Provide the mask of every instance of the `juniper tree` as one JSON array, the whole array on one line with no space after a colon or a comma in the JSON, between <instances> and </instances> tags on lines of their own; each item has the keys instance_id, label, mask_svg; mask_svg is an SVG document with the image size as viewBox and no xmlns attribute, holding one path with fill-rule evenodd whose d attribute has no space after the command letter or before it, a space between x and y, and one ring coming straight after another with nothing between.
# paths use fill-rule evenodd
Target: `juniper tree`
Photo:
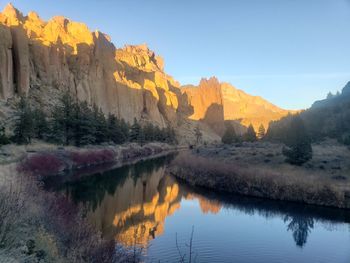
<instances>
[{"instance_id":1,"label":"juniper tree","mask_svg":"<svg viewBox=\"0 0 350 263\"><path fill-rule=\"evenodd\" d=\"M224 135L222 137L222 143L227 144L231 144L237 141L237 136L235 132L235 129L231 126L233 125L228 124L225 131Z\"/></svg>"},{"instance_id":2,"label":"juniper tree","mask_svg":"<svg viewBox=\"0 0 350 263\"><path fill-rule=\"evenodd\" d=\"M296 165L300 165L306 162L312 158L312 150L311 141L307 133L303 122L300 116L296 114L293 118L287 131L285 143L287 147L284 147L282 153L287 157L286 161L292 164Z\"/></svg>"},{"instance_id":3,"label":"juniper tree","mask_svg":"<svg viewBox=\"0 0 350 263\"><path fill-rule=\"evenodd\" d=\"M246 132L243 137L245 141L252 142L256 141L257 140L256 133L253 126L252 125L251 123L248 127Z\"/></svg>"}]
</instances>

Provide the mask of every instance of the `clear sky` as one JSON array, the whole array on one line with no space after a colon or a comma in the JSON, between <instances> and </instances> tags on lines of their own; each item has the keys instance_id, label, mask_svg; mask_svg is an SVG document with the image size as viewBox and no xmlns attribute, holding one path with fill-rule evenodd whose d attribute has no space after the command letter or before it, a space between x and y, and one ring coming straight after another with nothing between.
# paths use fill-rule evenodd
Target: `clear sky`
<instances>
[{"instance_id":1,"label":"clear sky","mask_svg":"<svg viewBox=\"0 0 350 263\"><path fill-rule=\"evenodd\" d=\"M127 44L136 44L147 43L151 49L165 59L165 71L183 84L197 84L201 77L217 76L221 81L229 82L251 94L262 96L279 106L290 109L307 108L314 101L325 97L328 92L340 90L350 79L350 0L175 0L56 0L12 0L13 5L26 14L30 10L37 11L42 18L47 19L55 15L63 15L74 20L84 22L93 30L98 29L110 35L117 48ZM4 7L10 0L0 0L0 8Z\"/></svg>"}]
</instances>

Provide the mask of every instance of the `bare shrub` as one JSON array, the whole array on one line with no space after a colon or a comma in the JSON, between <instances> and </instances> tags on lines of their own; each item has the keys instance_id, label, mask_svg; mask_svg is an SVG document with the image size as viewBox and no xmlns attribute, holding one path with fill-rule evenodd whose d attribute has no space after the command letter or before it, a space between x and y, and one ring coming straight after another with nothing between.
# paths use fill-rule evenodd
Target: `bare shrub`
<instances>
[{"instance_id":1,"label":"bare shrub","mask_svg":"<svg viewBox=\"0 0 350 263\"><path fill-rule=\"evenodd\" d=\"M88 166L101 164L114 161L115 159L115 154L113 150L103 149L105 150L94 150L82 152L72 152L70 153L70 157L73 163L74 168L79 168L86 167Z\"/></svg>"},{"instance_id":2,"label":"bare shrub","mask_svg":"<svg viewBox=\"0 0 350 263\"><path fill-rule=\"evenodd\" d=\"M41 153L39 154L35 154L25 159L18 167L19 171L21 172L35 174L56 174L62 170L64 166L64 164L55 154L47 153Z\"/></svg>"}]
</instances>

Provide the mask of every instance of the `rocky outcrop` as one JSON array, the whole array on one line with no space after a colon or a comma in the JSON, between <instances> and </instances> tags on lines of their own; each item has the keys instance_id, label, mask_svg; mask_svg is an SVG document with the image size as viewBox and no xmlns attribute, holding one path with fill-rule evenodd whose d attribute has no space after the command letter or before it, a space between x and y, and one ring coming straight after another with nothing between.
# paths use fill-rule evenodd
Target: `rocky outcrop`
<instances>
[{"instance_id":1,"label":"rocky outcrop","mask_svg":"<svg viewBox=\"0 0 350 263\"><path fill-rule=\"evenodd\" d=\"M29 96L36 103L47 104L43 106L51 105L63 91L68 91L81 100L85 100L102 108L105 113L113 113L129 122L136 118L140 120L150 121L164 128L168 123L175 124L179 107L179 84L164 72L164 61L149 50L146 45L130 46L120 49L115 48L108 36L100 32L91 32L85 24L75 22L60 16L54 17L46 23L36 13L32 12L25 16L9 4L0 15L0 99L7 100L16 94Z\"/></svg>"},{"instance_id":2,"label":"rocky outcrop","mask_svg":"<svg viewBox=\"0 0 350 263\"><path fill-rule=\"evenodd\" d=\"M293 111L288 111L280 108L272 104L260 97L250 95L241 90L237 89L228 83L221 83L215 78L211 78L208 80L202 79L198 87L194 86L182 86L182 92L188 96L188 102L193 108L193 114L189 117L195 120L203 120L210 126L220 134L222 132L224 120L227 121L233 121L236 123L235 127L236 131L240 132L244 131L244 128L252 124L257 132L257 130L262 123L266 129L271 121L278 120L285 116L290 112L293 113Z\"/></svg>"},{"instance_id":3,"label":"rocky outcrop","mask_svg":"<svg viewBox=\"0 0 350 263\"><path fill-rule=\"evenodd\" d=\"M202 120L215 130L218 134L222 135L224 131L224 115L223 98L221 90L221 85L218 80L214 77L207 79L202 79L200 82L198 87L192 86L184 86L181 91L187 95L188 104L193 107L193 114L188 118L195 120Z\"/></svg>"}]
</instances>

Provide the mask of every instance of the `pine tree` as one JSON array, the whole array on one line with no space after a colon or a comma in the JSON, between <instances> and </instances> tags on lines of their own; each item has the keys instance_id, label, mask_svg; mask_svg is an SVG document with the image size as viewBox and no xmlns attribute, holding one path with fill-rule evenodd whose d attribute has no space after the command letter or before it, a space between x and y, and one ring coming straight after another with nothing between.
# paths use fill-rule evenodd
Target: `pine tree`
<instances>
[{"instance_id":1,"label":"pine tree","mask_svg":"<svg viewBox=\"0 0 350 263\"><path fill-rule=\"evenodd\" d=\"M249 142L253 142L257 140L256 133L253 126L251 125L253 124L250 124L247 129L247 131L244 135L244 140Z\"/></svg>"},{"instance_id":2,"label":"pine tree","mask_svg":"<svg viewBox=\"0 0 350 263\"><path fill-rule=\"evenodd\" d=\"M137 142L139 138L141 127L139 123L138 123L136 118L134 118L134 122L130 129L130 141L133 142Z\"/></svg>"},{"instance_id":3,"label":"pine tree","mask_svg":"<svg viewBox=\"0 0 350 263\"><path fill-rule=\"evenodd\" d=\"M121 144L125 142L127 140L127 136L128 136L125 130L128 130L128 127L122 127L127 124L123 121L124 120L119 121L114 114L109 114L108 119L108 139L113 142L117 144Z\"/></svg>"},{"instance_id":4,"label":"pine tree","mask_svg":"<svg viewBox=\"0 0 350 263\"><path fill-rule=\"evenodd\" d=\"M33 111L34 129L34 136L37 138L42 140L47 138L49 131L49 125L47 119L47 117L45 113L42 109L43 108L37 108Z\"/></svg>"},{"instance_id":5,"label":"pine tree","mask_svg":"<svg viewBox=\"0 0 350 263\"><path fill-rule=\"evenodd\" d=\"M100 109L95 105L94 104L93 110L94 120L95 132L94 136L95 138L95 142L98 144L108 141L108 128L107 121L104 114L101 109Z\"/></svg>"},{"instance_id":6,"label":"pine tree","mask_svg":"<svg viewBox=\"0 0 350 263\"><path fill-rule=\"evenodd\" d=\"M94 144L96 140L95 135L96 134L95 117L93 112L89 106L86 101L74 104L74 119L73 130L74 142L76 146L86 145L90 144Z\"/></svg>"},{"instance_id":7,"label":"pine tree","mask_svg":"<svg viewBox=\"0 0 350 263\"><path fill-rule=\"evenodd\" d=\"M259 127L258 132L258 138L260 139L264 138L265 134L265 128L263 124L262 123Z\"/></svg>"},{"instance_id":8,"label":"pine tree","mask_svg":"<svg viewBox=\"0 0 350 263\"><path fill-rule=\"evenodd\" d=\"M57 143L62 143L68 146L74 136L73 131L74 124L75 120L75 112L74 112L77 108L77 102L74 101L69 92L65 92L61 97L58 104L54 108L52 112L51 131L50 136L53 141Z\"/></svg>"},{"instance_id":9,"label":"pine tree","mask_svg":"<svg viewBox=\"0 0 350 263\"><path fill-rule=\"evenodd\" d=\"M235 142L237 142L237 134L236 136L235 129L231 126L233 125L228 124L226 128L225 132L222 138L222 143L227 144L231 144Z\"/></svg>"},{"instance_id":10,"label":"pine tree","mask_svg":"<svg viewBox=\"0 0 350 263\"><path fill-rule=\"evenodd\" d=\"M130 128L128 123L123 119L122 118L119 122L121 133L123 137L122 138L122 143L126 142L127 141L128 141L130 134Z\"/></svg>"},{"instance_id":11,"label":"pine tree","mask_svg":"<svg viewBox=\"0 0 350 263\"><path fill-rule=\"evenodd\" d=\"M33 115L32 110L30 106L25 97L21 97L20 101L19 102L16 106L16 120L14 130L14 141L18 144L26 144L31 143L31 140L34 134L34 130Z\"/></svg>"},{"instance_id":12,"label":"pine tree","mask_svg":"<svg viewBox=\"0 0 350 263\"><path fill-rule=\"evenodd\" d=\"M312 148L311 144L310 139L307 134L304 124L300 116L296 114L293 118L291 122L290 127L287 132L286 137L286 143L287 147L284 147L282 153L287 157L286 161L292 164L296 165L300 165L306 162L312 158Z\"/></svg>"}]
</instances>

